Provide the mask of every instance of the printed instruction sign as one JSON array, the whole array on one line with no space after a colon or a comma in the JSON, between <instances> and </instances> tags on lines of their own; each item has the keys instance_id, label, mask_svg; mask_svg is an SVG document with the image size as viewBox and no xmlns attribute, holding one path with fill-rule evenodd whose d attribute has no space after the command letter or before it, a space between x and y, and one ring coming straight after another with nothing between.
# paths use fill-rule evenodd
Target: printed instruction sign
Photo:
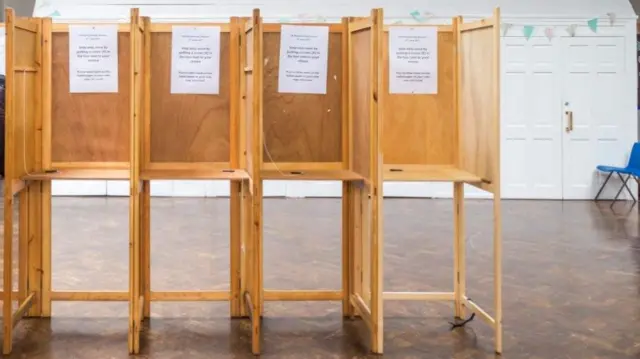
<instances>
[{"instance_id":1,"label":"printed instruction sign","mask_svg":"<svg viewBox=\"0 0 640 359\"><path fill-rule=\"evenodd\" d=\"M219 94L220 54L220 27L201 27L173 26L172 35L171 88L171 94Z\"/></svg>"},{"instance_id":2,"label":"printed instruction sign","mask_svg":"<svg viewBox=\"0 0 640 359\"><path fill-rule=\"evenodd\" d=\"M69 30L69 61L70 93L113 93L118 92L118 30L117 25L97 25L93 26L77 25L70 25Z\"/></svg>"},{"instance_id":3,"label":"printed instruction sign","mask_svg":"<svg viewBox=\"0 0 640 359\"><path fill-rule=\"evenodd\" d=\"M438 72L437 52L438 46L438 32L437 27L423 27L419 28L399 27L391 27L389 31L389 59L390 69L389 89L390 93L403 94L437 94Z\"/></svg>"},{"instance_id":4,"label":"printed instruction sign","mask_svg":"<svg viewBox=\"0 0 640 359\"><path fill-rule=\"evenodd\" d=\"M281 30L279 70L278 92L286 93L326 94L329 38L329 26L304 26L282 25Z\"/></svg>"}]
</instances>

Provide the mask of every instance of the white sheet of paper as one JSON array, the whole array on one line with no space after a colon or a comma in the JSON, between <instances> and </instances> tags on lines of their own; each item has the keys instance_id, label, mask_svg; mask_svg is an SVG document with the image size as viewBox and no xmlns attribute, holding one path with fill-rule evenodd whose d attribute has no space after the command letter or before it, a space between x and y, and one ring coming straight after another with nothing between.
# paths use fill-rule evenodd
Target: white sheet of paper
<instances>
[{"instance_id":1,"label":"white sheet of paper","mask_svg":"<svg viewBox=\"0 0 640 359\"><path fill-rule=\"evenodd\" d=\"M389 75L390 93L403 94L436 94L438 90L438 64L437 60L438 54L438 32L437 27L422 27L418 28L402 27L391 27L389 31L389 58L390 68Z\"/></svg>"},{"instance_id":2,"label":"white sheet of paper","mask_svg":"<svg viewBox=\"0 0 640 359\"><path fill-rule=\"evenodd\" d=\"M5 28L3 27L1 28L0 29L0 73L1 75L5 75L6 67L6 61L5 57L6 52L5 51L6 43Z\"/></svg>"},{"instance_id":3,"label":"white sheet of paper","mask_svg":"<svg viewBox=\"0 0 640 359\"><path fill-rule=\"evenodd\" d=\"M117 25L95 25L91 26L81 25L69 25L69 61L70 93L118 93L118 32Z\"/></svg>"},{"instance_id":4,"label":"white sheet of paper","mask_svg":"<svg viewBox=\"0 0 640 359\"><path fill-rule=\"evenodd\" d=\"M219 94L220 56L220 27L213 27L173 26L172 35L171 88L171 93L176 94Z\"/></svg>"},{"instance_id":5,"label":"white sheet of paper","mask_svg":"<svg viewBox=\"0 0 640 359\"><path fill-rule=\"evenodd\" d=\"M326 94L329 38L329 26L305 26L281 25L281 31L278 92L283 93Z\"/></svg>"}]
</instances>

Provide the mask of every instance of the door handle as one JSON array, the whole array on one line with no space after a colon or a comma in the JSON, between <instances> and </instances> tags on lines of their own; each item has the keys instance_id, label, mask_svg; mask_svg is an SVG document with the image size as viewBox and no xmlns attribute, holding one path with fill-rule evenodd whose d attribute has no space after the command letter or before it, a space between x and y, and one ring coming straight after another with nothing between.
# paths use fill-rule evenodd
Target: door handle
<instances>
[{"instance_id":1,"label":"door handle","mask_svg":"<svg viewBox=\"0 0 640 359\"><path fill-rule=\"evenodd\" d=\"M565 129L567 133L571 133L569 132L573 131L573 112L571 111L566 111L565 114L567 118L567 126Z\"/></svg>"}]
</instances>

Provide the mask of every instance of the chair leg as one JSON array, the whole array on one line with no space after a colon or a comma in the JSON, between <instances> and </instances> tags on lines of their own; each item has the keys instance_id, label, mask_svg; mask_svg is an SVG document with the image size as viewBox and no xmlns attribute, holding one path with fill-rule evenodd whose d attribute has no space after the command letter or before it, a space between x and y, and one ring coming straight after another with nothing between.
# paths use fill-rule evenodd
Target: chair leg
<instances>
[{"instance_id":1,"label":"chair leg","mask_svg":"<svg viewBox=\"0 0 640 359\"><path fill-rule=\"evenodd\" d=\"M599 197L606 185L609 180L613 174L613 172L610 172L606 179L599 190L594 200L596 200L597 201Z\"/></svg>"},{"instance_id":2,"label":"chair leg","mask_svg":"<svg viewBox=\"0 0 640 359\"><path fill-rule=\"evenodd\" d=\"M628 180L632 177L632 175L628 175L626 179L623 179L622 175L618 173L618 175L623 182L623 187L626 188L626 189L632 198L635 203L636 199L633 193L627 185Z\"/></svg>"},{"instance_id":3,"label":"chair leg","mask_svg":"<svg viewBox=\"0 0 640 359\"><path fill-rule=\"evenodd\" d=\"M629 175L625 178L619 173L618 174L618 175L623 183L619 190L614 198L613 202L611 203L610 207L613 208L613 206L619 197L619 196L624 188L628 190L632 197L635 204L635 198L630 190L627 185L627 181L633 176Z\"/></svg>"}]
</instances>

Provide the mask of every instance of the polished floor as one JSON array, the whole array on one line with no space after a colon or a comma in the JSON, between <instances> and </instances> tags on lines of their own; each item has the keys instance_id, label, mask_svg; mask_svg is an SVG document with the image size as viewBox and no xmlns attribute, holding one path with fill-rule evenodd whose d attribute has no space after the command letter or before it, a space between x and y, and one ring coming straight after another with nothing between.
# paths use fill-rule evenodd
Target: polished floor
<instances>
[{"instance_id":1,"label":"polished floor","mask_svg":"<svg viewBox=\"0 0 640 359\"><path fill-rule=\"evenodd\" d=\"M576 359L599 358L640 358L640 224L637 210L622 202L611 209L608 202L503 201L504 270L504 358ZM54 198L53 205L53 288L83 290L101 289L126 290L128 275L128 201L123 198ZM155 199L152 203L152 289L216 289L228 287L228 199ZM336 199L267 199L265 205L265 286L272 289L317 288L340 288L340 201ZM450 200L389 199L385 201L385 290L452 290L452 204ZM12 358L100 359L127 358L127 306L123 303L54 303L52 320L26 320L18 325ZM248 321L228 319L227 303L153 303L151 324L144 331L140 358L251 358ZM263 358L369 358L365 325L357 321L342 321L339 303L267 303L265 308ZM482 322L476 319L465 328L451 332L452 306L443 303L385 302L385 358L493 358L493 332ZM493 300L491 201L467 200L468 295L490 309Z\"/></svg>"}]
</instances>

